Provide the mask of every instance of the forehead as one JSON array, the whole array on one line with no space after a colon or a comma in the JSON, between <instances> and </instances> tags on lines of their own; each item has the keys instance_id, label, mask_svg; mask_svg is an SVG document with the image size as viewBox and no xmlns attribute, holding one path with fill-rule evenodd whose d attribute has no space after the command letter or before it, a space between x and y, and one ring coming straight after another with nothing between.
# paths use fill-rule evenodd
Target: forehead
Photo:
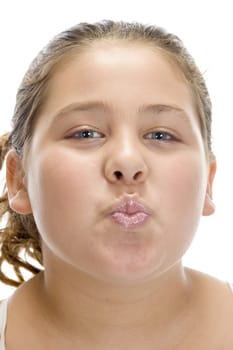
<instances>
[{"instance_id":1,"label":"forehead","mask_svg":"<svg viewBox=\"0 0 233 350\"><path fill-rule=\"evenodd\" d=\"M175 63L168 59L162 50L155 49L148 45L142 44L115 42L100 42L94 44L90 47L84 49L80 52L74 50L62 60L54 72L49 82L47 98L46 104L52 109L58 109L64 107L64 105L86 100L104 100L125 108L141 104L143 105L148 104L157 103L177 106L179 108L188 109L193 108L193 103L192 92L182 73Z\"/></svg>"}]
</instances>

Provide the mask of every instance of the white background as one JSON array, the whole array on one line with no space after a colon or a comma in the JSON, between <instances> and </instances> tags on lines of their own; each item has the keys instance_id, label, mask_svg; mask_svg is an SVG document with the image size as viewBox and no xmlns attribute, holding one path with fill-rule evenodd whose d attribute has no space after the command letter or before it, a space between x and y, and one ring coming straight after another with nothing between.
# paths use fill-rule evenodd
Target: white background
<instances>
[{"instance_id":1,"label":"white background","mask_svg":"<svg viewBox=\"0 0 233 350\"><path fill-rule=\"evenodd\" d=\"M232 236L233 232L233 208L232 201L233 191L232 142L233 110L232 106L233 96L232 82L233 76L233 37L232 4L231 0L214 1L209 0L195 1L161 1L140 1L120 0L116 1L106 0L90 1L86 0L78 1L67 0L54 2L47 0L34 1L19 0L9 0L0 2L0 134L10 129L10 120L14 106L16 90L30 62L51 37L70 26L82 21L92 22L97 20L106 19L137 21L159 25L180 36L204 74L209 89L213 104L213 146L218 162L218 169L214 189L214 198L216 205L216 212L214 216L202 219L198 232L191 247L184 257L184 264L213 275L221 279L226 279L233 282L233 256L232 252L233 242ZM10 294L14 290L0 284L0 299Z\"/></svg>"}]
</instances>

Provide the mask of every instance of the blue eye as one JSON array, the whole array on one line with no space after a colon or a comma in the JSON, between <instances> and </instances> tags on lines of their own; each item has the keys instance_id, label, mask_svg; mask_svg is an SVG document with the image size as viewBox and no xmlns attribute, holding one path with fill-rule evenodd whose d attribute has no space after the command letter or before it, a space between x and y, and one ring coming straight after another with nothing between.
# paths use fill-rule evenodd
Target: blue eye
<instances>
[{"instance_id":1,"label":"blue eye","mask_svg":"<svg viewBox=\"0 0 233 350\"><path fill-rule=\"evenodd\" d=\"M161 141L172 141L176 139L173 135L167 132L161 131L157 131L155 132L151 132L146 135L145 138L148 139L156 140Z\"/></svg>"},{"instance_id":2,"label":"blue eye","mask_svg":"<svg viewBox=\"0 0 233 350\"><path fill-rule=\"evenodd\" d=\"M97 138L101 138L104 136L99 132L95 131L91 129L84 129L82 130L76 131L67 138L84 139L90 139Z\"/></svg>"}]
</instances>

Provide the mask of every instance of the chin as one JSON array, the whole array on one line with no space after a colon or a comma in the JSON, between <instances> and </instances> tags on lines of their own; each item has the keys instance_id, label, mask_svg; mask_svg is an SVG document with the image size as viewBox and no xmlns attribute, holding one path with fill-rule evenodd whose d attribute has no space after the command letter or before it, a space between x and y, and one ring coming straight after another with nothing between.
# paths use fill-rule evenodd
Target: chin
<instances>
[{"instance_id":1,"label":"chin","mask_svg":"<svg viewBox=\"0 0 233 350\"><path fill-rule=\"evenodd\" d=\"M123 261L119 259L117 263L116 262L112 263L108 263L104 274L104 270L102 267L102 272L103 272L99 278L104 279L109 282L115 284L126 285L130 285L144 282L154 278L160 274L162 270L162 259L155 261L145 261L143 262L136 259L130 259L127 261Z\"/></svg>"}]
</instances>

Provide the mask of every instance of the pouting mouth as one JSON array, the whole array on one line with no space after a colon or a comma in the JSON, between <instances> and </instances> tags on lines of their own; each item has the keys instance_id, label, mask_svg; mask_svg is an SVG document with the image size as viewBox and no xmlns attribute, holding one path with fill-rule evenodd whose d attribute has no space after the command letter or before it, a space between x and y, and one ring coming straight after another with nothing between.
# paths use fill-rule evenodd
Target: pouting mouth
<instances>
[{"instance_id":1,"label":"pouting mouth","mask_svg":"<svg viewBox=\"0 0 233 350\"><path fill-rule=\"evenodd\" d=\"M131 215L133 215L137 213L144 213L148 215L150 214L150 211L145 205L138 201L131 199L126 199L128 200L123 200L117 203L111 209L111 214L113 214L117 212L119 213L123 213L130 216Z\"/></svg>"}]
</instances>

